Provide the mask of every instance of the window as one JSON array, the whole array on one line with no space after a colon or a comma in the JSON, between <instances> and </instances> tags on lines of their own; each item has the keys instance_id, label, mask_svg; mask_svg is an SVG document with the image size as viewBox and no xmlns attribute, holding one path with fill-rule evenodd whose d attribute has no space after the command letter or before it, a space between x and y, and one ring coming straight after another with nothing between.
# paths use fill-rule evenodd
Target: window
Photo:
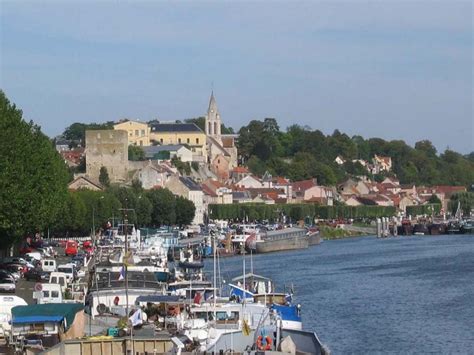
<instances>
[{"instance_id":1,"label":"window","mask_svg":"<svg viewBox=\"0 0 474 355\"><path fill-rule=\"evenodd\" d=\"M163 139L161 137L160 142L162 145L163 143Z\"/></svg>"},{"instance_id":2,"label":"window","mask_svg":"<svg viewBox=\"0 0 474 355\"><path fill-rule=\"evenodd\" d=\"M141 136L145 136L145 130L141 130Z\"/></svg>"},{"instance_id":3,"label":"window","mask_svg":"<svg viewBox=\"0 0 474 355\"><path fill-rule=\"evenodd\" d=\"M57 291L52 291L51 293L51 297L54 298L59 298L59 292Z\"/></svg>"},{"instance_id":4,"label":"window","mask_svg":"<svg viewBox=\"0 0 474 355\"><path fill-rule=\"evenodd\" d=\"M212 124L210 121L208 124L208 134L211 135L212 135Z\"/></svg>"},{"instance_id":5,"label":"window","mask_svg":"<svg viewBox=\"0 0 474 355\"><path fill-rule=\"evenodd\" d=\"M135 136L139 136L139 130L135 130Z\"/></svg>"},{"instance_id":6,"label":"window","mask_svg":"<svg viewBox=\"0 0 474 355\"><path fill-rule=\"evenodd\" d=\"M189 144L190 143L190 139L188 137L187 139L187 143Z\"/></svg>"},{"instance_id":7,"label":"window","mask_svg":"<svg viewBox=\"0 0 474 355\"><path fill-rule=\"evenodd\" d=\"M196 144L199 144L199 138L196 138Z\"/></svg>"},{"instance_id":8,"label":"window","mask_svg":"<svg viewBox=\"0 0 474 355\"><path fill-rule=\"evenodd\" d=\"M139 143L141 147L142 145L143 147L143 141L141 139Z\"/></svg>"},{"instance_id":9,"label":"window","mask_svg":"<svg viewBox=\"0 0 474 355\"><path fill-rule=\"evenodd\" d=\"M49 291L45 290L43 292L43 297L48 298L50 295Z\"/></svg>"},{"instance_id":10,"label":"window","mask_svg":"<svg viewBox=\"0 0 474 355\"><path fill-rule=\"evenodd\" d=\"M178 138L178 143L181 144L181 138Z\"/></svg>"}]
</instances>

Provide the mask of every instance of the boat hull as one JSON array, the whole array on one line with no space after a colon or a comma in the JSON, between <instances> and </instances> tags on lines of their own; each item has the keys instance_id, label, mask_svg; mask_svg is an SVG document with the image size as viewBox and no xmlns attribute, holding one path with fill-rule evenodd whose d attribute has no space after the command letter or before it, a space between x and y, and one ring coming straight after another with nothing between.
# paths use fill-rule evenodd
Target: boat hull
<instances>
[{"instance_id":1,"label":"boat hull","mask_svg":"<svg viewBox=\"0 0 474 355\"><path fill-rule=\"evenodd\" d=\"M290 237L282 239L274 240L265 240L261 242L256 243L256 253L265 253L282 251L308 248L309 244L309 240L308 236L297 236L295 237Z\"/></svg>"}]
</instances>

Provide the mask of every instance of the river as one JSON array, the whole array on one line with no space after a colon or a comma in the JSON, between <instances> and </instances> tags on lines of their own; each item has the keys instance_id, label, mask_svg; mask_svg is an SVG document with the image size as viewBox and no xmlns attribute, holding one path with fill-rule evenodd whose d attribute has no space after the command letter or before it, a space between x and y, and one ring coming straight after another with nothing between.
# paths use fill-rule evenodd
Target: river
<instances>
[{"instance_id":1,"label":"river","mask_svg":"<svg viewBox=\"0 0 474 355\"><path fill-rule=\"evenodd\" d=\"M273 278L279 290L293 283L296 301L302 305L304 329L316 332L322 342L328 346L333 354L360 353L472 353L474 345L474 236L461 235L457 236L421 236L380 239L373 237L362 237L339 240L325 241L320 245L304 250L257 255L252 258L254 273ZM220 259L221 278L228 280L242 273L242 257ZM247 273L250 271L250 255L246 256ZM212 271L212 261L207 261L206 270Z\"/></svg>"}]
</instances>

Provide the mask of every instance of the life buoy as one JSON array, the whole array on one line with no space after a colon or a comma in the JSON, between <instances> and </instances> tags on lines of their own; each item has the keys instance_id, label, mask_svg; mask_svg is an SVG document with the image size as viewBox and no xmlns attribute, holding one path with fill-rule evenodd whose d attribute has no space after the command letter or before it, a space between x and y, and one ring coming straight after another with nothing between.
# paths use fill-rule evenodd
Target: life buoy
<instances>
[{"instance_id":1,"label":"life buoy","mask_svg":"<svg viewBox=\"0 0 474 355\"><path fill-rule=\"evenodd\" d=\"M264 338L261 334L260 336L258 336L256 343L258 349L261 350L271 350L273 341L271 337L270 336L266 336L265 339L265 344L262 344Z\"/></svg>"}]
</instances>

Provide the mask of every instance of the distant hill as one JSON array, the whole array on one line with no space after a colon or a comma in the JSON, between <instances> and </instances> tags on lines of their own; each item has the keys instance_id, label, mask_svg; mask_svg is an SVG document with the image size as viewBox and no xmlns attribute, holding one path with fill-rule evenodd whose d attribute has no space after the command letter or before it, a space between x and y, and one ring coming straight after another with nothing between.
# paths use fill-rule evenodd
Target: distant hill
<instances>
[{"instance_id":1,"label":"distant hill","mask_svg":"<svg viewBox=\"0 0 474 355\"><path fill-rule=\"evenodd\" d=\"M364 175L380 181L385 176L396 175L402 184L433 185L461 185L471 188L474 183L474 152L464 156L448 149L440 154L429 140L418 141L413 148L401 140L386 141L380 138L370 138L366 139L361 136L349 136L336 129L332 135L325 135L320 131L292 124L286 131L281 131L276 120L272 118L267 118L261 121L255 119L239 130L238 149L243 161L254 174L262 174L267 170L273 174L284 176L294 180L299 180L316 177L321 184L332 185L342 181L349 175L357 176ZM391 158L392 166L391 171L372 174L361 162L371 163L375 155ZM335 160L339 155L343 162L340 166Z\"/></svg>"}]
</instances>

